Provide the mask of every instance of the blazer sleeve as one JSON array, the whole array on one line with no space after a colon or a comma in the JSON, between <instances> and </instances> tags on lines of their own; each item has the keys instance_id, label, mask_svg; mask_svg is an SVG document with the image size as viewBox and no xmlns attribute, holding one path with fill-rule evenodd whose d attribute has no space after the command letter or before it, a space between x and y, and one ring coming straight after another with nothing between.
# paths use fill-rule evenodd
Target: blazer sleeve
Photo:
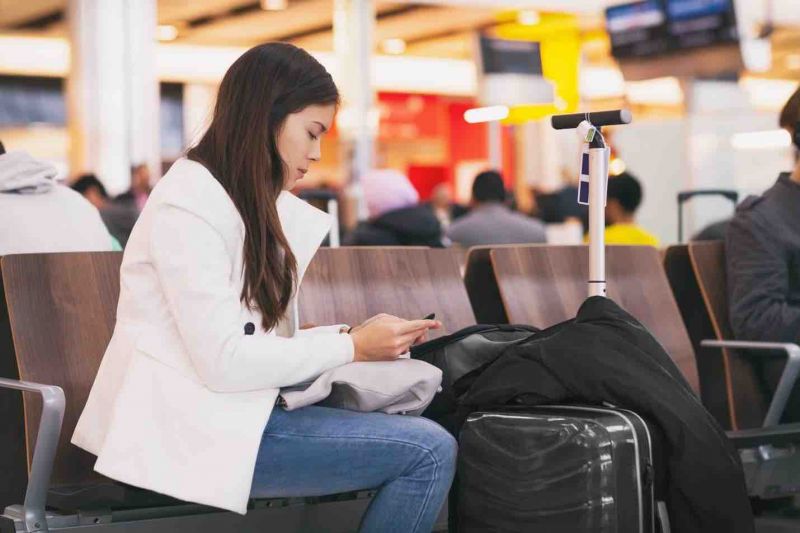
<instances>
[{"instance_id":1,"label":"blazer sleeve","mask_svg":"<svg viewBox=\"0 0 800 533\"><path fill-rule=\"evenodd\" d=\"M165 204L156 208L150 238L150 255L169 309L197 373L209 389L221 392L234 392L278 388L313 379L327 370L353 361L353 345L350 335L330 332L287 338L264 334L245 335L241 321L241 306L237 275L232 272L232 261L221 233L200 216L180 207Z\"/></svg>"},{"instance_id":2,"label":"blazer sleeve","mask_svg":"<svg viewBox=\"0 0 800 533\"><path fill-rule=\"evenodd\" d=\"M318 326L302 330L298 329L295 335L298 337L304 337L318 335L323 334L338 333L341 328L350 327L345 324L340 324L338 325Z\"/></svg>"}]
</instances>

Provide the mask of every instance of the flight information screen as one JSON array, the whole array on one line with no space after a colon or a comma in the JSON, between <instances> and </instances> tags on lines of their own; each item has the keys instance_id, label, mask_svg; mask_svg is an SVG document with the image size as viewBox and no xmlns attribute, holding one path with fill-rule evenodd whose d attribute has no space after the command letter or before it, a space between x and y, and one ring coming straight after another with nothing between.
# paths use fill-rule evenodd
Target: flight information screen
<instances>
[{"instance_id":1,"label":"flight information screen","mask_svg":"<svg viewBox=\"0 0 800 533\"><path fill-rule=\"evenodd\" d=\"M738 41L735 15L732 0L645 0L606 8L606 25L612 44L612 54L618 58L642 57L655 56L680 50Z\"/></svg>"}]
</instances>

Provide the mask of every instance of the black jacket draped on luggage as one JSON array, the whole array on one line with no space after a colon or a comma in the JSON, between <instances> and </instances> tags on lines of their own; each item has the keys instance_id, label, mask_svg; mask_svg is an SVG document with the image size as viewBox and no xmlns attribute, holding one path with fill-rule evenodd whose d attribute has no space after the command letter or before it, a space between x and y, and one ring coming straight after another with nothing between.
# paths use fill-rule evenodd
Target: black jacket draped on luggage
<instances>
[{"instance_id":1,"label":"black jacket draped on luggage","mask_svg":"<svg viewBox=\"0 0 800 533\"><path fill-rule=\"evenodd\" d=\"M634 411L656 425L664 436L663 451L667 459L666 496L673 532L753 532L753 520L739 457L717 423L704 408L663 348L639 322L608 298L592 297L583 304L575 319L554 326L506 350L499 358L455 382L455 392L459 399L461 420L470 412L510 404L538 405L555 404L609 404Z\"/></svg>"}]
</instances>

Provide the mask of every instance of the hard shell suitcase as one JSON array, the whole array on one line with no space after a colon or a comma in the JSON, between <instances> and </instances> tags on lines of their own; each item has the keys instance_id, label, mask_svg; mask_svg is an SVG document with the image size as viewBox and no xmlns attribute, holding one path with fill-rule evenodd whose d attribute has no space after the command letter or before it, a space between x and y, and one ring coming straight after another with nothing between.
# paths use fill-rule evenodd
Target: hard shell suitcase
<instances>
[{"instance_id":1,"label":"hard shell suitcase","mask_svg":"<svg viewBox=\"0 0 800 533\"><path fill-rule=\"evenodd\" d=\"M509 532L535 532L652 533L669 531L666 508L655 501L658 449L653 446L657 438L642 418L633 412L614 408L574 406L544 406L540 407L504 407L492 412L476 412L470 415L460 431L460 447L456 493L457 505L456 529L460 532L498 531Z\"/></svg>"}]
</instances>

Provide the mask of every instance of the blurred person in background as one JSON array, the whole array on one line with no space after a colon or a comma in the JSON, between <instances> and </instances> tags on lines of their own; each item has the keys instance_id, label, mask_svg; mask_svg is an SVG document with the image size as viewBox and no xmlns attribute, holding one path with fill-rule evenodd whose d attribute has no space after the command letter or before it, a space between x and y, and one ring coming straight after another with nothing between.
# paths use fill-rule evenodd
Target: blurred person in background
<instances>
[{"instance_id":1,"label":"blurred person in background","mask_svg":"<svg viewBox=\"0 0 800 533\"><path fill-rule=\"evenodd\" d=\"M626 171L616 176L609 178L607 190L607 200L605 212L606 223L605 234L605 240L607 244L647 245L656 247L660 245L658 238L637 224L635 220L637 211L642 201L643 193L639 180Z\"/></svg>"},{"instance_id":2,"label":"blurred person in background","mask_svg":"<svg viewBox=\"0 0 800 533\"><path fill-rule=\"evenodd\" d=\"M374 169L362 177L361 184L365 203L368 211L369 219L358 223L355 229L347 235L343 241L343 245L364 246L420 246L443 247L442 227L430 205L420 205L418 193L405 174L393 169Z\"/></svg>"},{"instance_id":3,"label":"blurred person in background","mask_svg":"<svg viewBox=\"0 0 800 533\"><path fill-rule=\"evenodd\" d=\"M113 202L131 205L135 206L137 211L141 212L151 192L151 174L147 165L142 163L131 166L131 185L128 191L117 196L113 200Z\"/></svg>"},{"instance_id":4,"label":"blurred person in background","mask_svg":"<svg viewBox=\"0 0 800 533\"><path fill-rule=\"evenodd\" d=\"M559 189L547 192L535 187L531 190L534 201L534 205L531 215L547 224L561 224L567 222L580 222L582 229L582 234L588 233L588 206L577 203L578 189L577 185L569 182Z\"/></svg>"},{"instance_id":5,"label":"blurred person in background","mask_svg":"<svg viewBox=\"0 0 800 533\"><path fill-rule=\"evenodd\" d=\"M109 251L114 249L114 240L104 225L96 208L74 191L56 182L57 171L51 164L36 159L22 151L7 152L0 142L0 255L28 253L95 251Z\"/></svg>"},{"instance_id":6,"label":"blurred person in background","mask_svg":"<svg viewBox=\"0 0 800 533\"><path fill-rule=\"evenodd\" d=\"M433 188L431 195L429 204L433 210L435 215L440 222L443 230L446 231L452 221L464 215L468 212L467 208L453 201L450 184L446 183L440 183Z\"/></svg>"},{"instance_id":7,"label":"blurred person in background","mask_svg":"<svg viewBox=\"0 0 800 533\"><path fill-rule=\"evenodd\" d=\"M96 207L108 230L124 249L139 215L137 207L132 203L118 203L111 200L102 182L93 174L84 174L71 184L72 189L80 193Z\"/></svg>"},{"instance_id":8,"label":"blurred person in background","mask_svg":"<svg viewBox=\"0 0 800 533\"><path fill-rule=\"evenodd\" d=\"M507 203L507 195L501 174L495 171L486 171L477 175L472 186L472 208L470 212L452 223L448 229L447 236L456 244L466 247L478 245L540 243L547 242L544 224L537 220L511 210Z\"/></svg>"}]
</instances>

